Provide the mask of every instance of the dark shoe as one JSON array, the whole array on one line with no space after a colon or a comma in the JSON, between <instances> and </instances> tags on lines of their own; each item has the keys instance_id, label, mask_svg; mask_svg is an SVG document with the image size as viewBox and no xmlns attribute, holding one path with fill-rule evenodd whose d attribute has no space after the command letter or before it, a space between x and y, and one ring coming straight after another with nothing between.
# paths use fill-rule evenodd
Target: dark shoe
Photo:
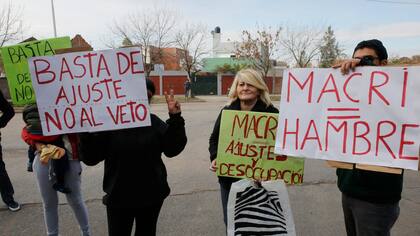
<instances>
[{"instance_id":1,"label":"dark shoe","mask_svg":"<svg viewBox=\"0 0 420 236\"><path fill-rule=\"evenodd\" d=\"M33 163L32 162L28 162L27 165L27 171L29 172L33 172L33 169L32 165Z\"/></svg>"},{"instance_id":2,"label":"dark shoe","mask_svg":"<svg viewBox=\"0 0 420 236\"><path fill-rule=\"evenodd\" d=\"M6 205L8 205L8 209L13 212L19 211L21 209L20 204L15 201L13 201L8 204Z\"/></svg>"}]
</instances>

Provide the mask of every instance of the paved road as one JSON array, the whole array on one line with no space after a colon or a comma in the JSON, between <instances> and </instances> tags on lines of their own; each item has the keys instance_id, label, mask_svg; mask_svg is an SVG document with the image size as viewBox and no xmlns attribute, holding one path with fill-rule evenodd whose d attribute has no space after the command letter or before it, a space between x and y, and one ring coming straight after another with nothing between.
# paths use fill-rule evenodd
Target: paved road
<instances>
[{"instance_id":1,"label":"paved road","mask_svg":"<svg viewBox=\"0 0 420 236\"><path fill-rule=\"evenodd\" d=\"M212 127L220 109L226 102L225 97L204 97L209 102L183 104L183 115L187 122L188 143L184 152L176 158L165 160L168 171L170 185L172 189L171 194L165 202L159 219L158 230L158 235L200 236L205 235L212 236L223 235L224 230L217 181L216 177L208 171L208 140ZM298 235L344 235L344 224L340 204L340 194L335 184L335 170L326 166L325 162L316 160L307 160L305 166L304 185L287 187ZM4 157L8 171L14 185L16 199L23 204L22 210L15 213L9 212L4 204L0 201L0 235L29 235L36 236L45 234L40 196L37 189L33 174L26 172L26 146L19 138L20 129L23 125L21 114L17 114L8 126L1 130ZM419 172L406 171L404 185L403 198L401 202L401 215L393 230L393 235L420 235L420 179ZM84 167L83 178L83 191L88 208L93 235L107 235L105 209L101 202L103 166L99 165L94 167ZM77 224L63 196L61 196L59 210L61 235L78 235ZM166 105L153 105L152 111L162 118L167 118Z\"/></svg>"}]
</instances>

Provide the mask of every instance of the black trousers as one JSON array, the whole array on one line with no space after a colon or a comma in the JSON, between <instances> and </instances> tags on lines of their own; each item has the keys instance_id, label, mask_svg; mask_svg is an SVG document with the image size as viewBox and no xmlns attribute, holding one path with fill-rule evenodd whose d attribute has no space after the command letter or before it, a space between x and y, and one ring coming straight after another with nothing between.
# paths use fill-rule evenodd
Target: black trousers
<instances>
[{"instance_id":1,"label":"black trousers","mask_svg":"<svg viewBox=\"0 0 420 236\"><path fill-rule=\"evenodd\" d=\"M108 228L109 236L129 236L131 235L134 219L136 224L135 231L135 236L155 236L158 217L163 203L163 201L151 205L146 207L136 208L120 208L109 206L107 206L107 210Z\"/></svg>"},{"instance_id":2,"label":"black trousers","mask_svg":"<svg viewBox=\"0 0 420 236\"><path fill-rule=\"evenodd\" d=\"M400 212L399 203L389 204L377 204L364 201L350 197L342 193L342 204L345 221L346 232L348 236L389 236L392 227L398 218Z\"/></svg>"},{"instance_id":3,"label":"black trousers","mask_svg":"<svg viewBox=\"0 0 420 236\"><path fill-rule=\"evenodd\" d=\"M0 190L2 199L4 203L8 205L9 204L14 201L13 194L14 194L14 190L11 182L6 170L2 155L2 148L0 143ZM1 137L0 139L1 141Z\"/></svg>"},{"instance_id":4,"label":"black trousers","mask_svg":"<svg viewBox=\"0 0 420 236\"><path fill-rule=\"evenodd\" d=\"M229 197L229 193L231 188L232 183L228 183L222 182L224 183L219 182L220 188L221 197L223 212L223 220L226 227L227 225L227 206Z\"/></svg>"}]
</instances>

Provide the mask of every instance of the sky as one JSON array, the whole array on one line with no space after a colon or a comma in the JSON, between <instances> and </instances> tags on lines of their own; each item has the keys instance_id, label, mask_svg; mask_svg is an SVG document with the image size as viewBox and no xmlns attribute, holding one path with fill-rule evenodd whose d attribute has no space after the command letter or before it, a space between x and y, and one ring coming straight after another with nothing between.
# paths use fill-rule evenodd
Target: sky
<instances>
[{"instance_id":1,"label":"sky","mask_svg":"<svg viewBox=\"0 0 420 236\"><path fill-rule=\"evenodd\" d=\"M411 56L420 54L420 0L355 0L349 1L313 0L201 0L97 0L53 0L55 13L57 36L73 36L80 33L96 50L105 49L106 42L113 37L110 28L114 22L126 19L128 15L154 8L166 8L176 11L179 18L179 26L185 22L201 23L208 28L208 39L211 43L211 36L210 31L217 26L221 27L222 40L239 40L242 30L253 30L260 26L286 27L297 29L305 27L323 29L331 26L334 31L339 44L347 55L351 55L353 49L360 40L375 38L380 39L386 47L390 56ZM26 27L24 38L33 36L39 39L54 37L51 0L0 0L1 7L10 2L16 7L21 9Z\"/></svg>"}]
</instances>

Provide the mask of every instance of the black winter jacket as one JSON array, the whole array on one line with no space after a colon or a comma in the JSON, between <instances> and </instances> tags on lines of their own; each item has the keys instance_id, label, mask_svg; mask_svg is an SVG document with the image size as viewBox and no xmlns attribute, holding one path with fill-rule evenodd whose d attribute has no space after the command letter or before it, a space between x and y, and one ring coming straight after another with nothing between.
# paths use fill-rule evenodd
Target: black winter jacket
<instances>
[{"instance_id":1,"label":"black winter jacket","mask_svg":"<svg viewBox=\"0 0 420 236\"><path fill-rule=\"evenodd\" d=\"M211 135L209 141L209 147L208 149L210 153L210 161L213 161L217 156L217 152L219 136L220 125L222 112L224 110L241 110L240 105L240 101L241 100L237 99L234 101L229 105L224 107L219 114L215 123L212 134ZM259 99L251 110L253 112L279 113L279 110L272 105L270 105L267 107L265 103L260 100ZM236 178L228 177L227 177L218 177L220 183L227 183L227 184L235 182L241 179Z\"/></svg>"},{"instance_id":2,"label":"black winter jacket","mask_svg":"<svg viewBox=\"0 0 420 236\"><path fill-rule=\"evenodd\" d=\"M342 193L346 194L348 196L365 201L378 204L393 204L400 201L403 187L403 173L399 174L383 173L379 172L362 170L354 168L351 170L338 168L336 172L338 177L337 185Z\"/></svg>"},{"instance_id":3,"label":"black winter jacket","mask_svg":"<svg viewBox=\"0 0 420 236\"><path fill-rule=\"evenodd\" d=\"M179 154L184 148L187 142L184 124L184 120L180 113L169 116L171 117L165 123L155 115L151 113L151 126L93 133L80 134L80 157L81 161L88 165L95 165L105 159L103 189L106 194L103 198L104 205L120 208L125 208L142 207L162 201L169 195L170 191L167 181L167 172L161 157L162 152L168 157L173 157Z\"/></svg>"},{"instance_id":4,"label":"black winter jacket","mask_svg":"<svg viewBox=\"0 0 420 236\"><path fill-rule=\"evenodd\" d=\"M2 93L0 91L0 110L3 114L0 117L0 128L4 128L7 124L13 117L15 114L14 109L4 97Z\"/></svg>"}]
</instances>

